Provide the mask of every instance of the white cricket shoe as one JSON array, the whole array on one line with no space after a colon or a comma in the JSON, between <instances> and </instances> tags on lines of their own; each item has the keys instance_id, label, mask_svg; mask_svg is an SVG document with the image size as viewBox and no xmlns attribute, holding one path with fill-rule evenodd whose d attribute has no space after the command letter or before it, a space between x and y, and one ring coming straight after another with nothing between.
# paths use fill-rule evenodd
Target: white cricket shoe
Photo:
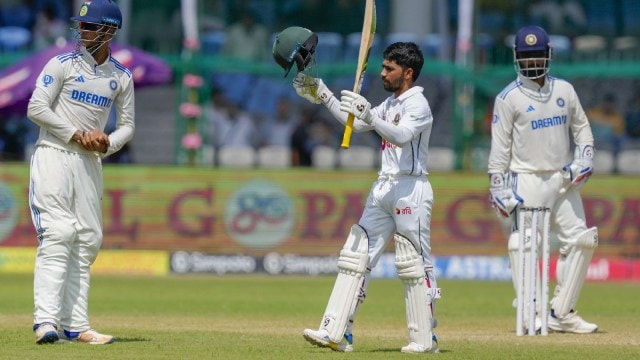
<instances>
[{"instance_id":1,"label":"white cricket shoe","mask_svg":"<svg viewBox=\"0 0 640 360\"><path fill-rule=\"evenodd\" d=\"M548 321L548 328L554 331L562 332L582 334L593 333L597 331L598 325L588 322L582 319L577 313L578 312L572 310L565 318L561 319L556 318L553 309Z\"/></svg>"},{"instance_id":2,"label":"white cricket shoe","mask_svg":"<svg viewBox=\"0 0 640 360\"><path fill-rule=\"evenodd\" d=\"M115 340L113 336L99 333L93 329L83 332L72 332L65 330L61 330L58 334L60 342L72 342L85 343L93 345L101 345L110 344L114 342Z\"/></svg>"},{"instance_id":3,"label":"white cricket shoe","mask_svg":"<svg viewBox=\"0 0 640 360\"><path fill-rule=\"evenodd\" d=\"M41 344L54 343L60 339L58 334L56 325L52 323L42 323L34 325L34 330L37 344Z\"/></svg>"},{"instance_id":4,"label":"white cricket shoe","mask_svg":"<svg viewBox=\"0 0 640 360\"><path fill-rule=\"evenodd\" d=\"M439 353L438 343L435 335L432 335L432 344L431 348L428 348L415 342L412 342L405 346L401 348L401 353Z\"/></svg>"},{"instance_id":5,"label":"white cricket shoe","mask_svg":"<svg viewBox=\"0 0 640 360\"><path fill-rule=\"evenodd\" d=\"M321 329L319 330L305 329L303 333L304 338L310 343L319 347L326 347L339 352L353 352L353 338L352 334L345 334L342 339L339 343L334 342L329 339L328 331Z\"/></svg>"}]
</instances>

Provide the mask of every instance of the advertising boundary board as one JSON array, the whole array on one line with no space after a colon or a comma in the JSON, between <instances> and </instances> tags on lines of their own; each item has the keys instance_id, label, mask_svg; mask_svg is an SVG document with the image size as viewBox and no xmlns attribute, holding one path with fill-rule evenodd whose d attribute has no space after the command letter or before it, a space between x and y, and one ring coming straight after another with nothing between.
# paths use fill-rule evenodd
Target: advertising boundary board
<instances>
[{"instance_id":1,"label":"advertising boundary board","mask_svg":"<svg viewBox=\"0 0 640 360\"><path fill-rule=\"evenodd\" d=\"M374 171L326 171L298 168L285 170L166 167L104 165L105 191L103 195L104 229L103 249L188 251L213 254L261 256L273 252L312 256L329 256L338 253L352 224L358 221L371 186L377 176ZM435 173L428 175L435 194L431 238L434 256L504 256L506 252L506 232L510 223L500 221L488 201L488 181L484 173ZM640 195L637 191L638 177L595 175L582 190L588 225L598 227L600 243L595 255L611 258L632 258L640 256ZM0 247L30 247L36 244L28 203L28 165L11 163L0 166Z\"/></svg>"}]
</instances>

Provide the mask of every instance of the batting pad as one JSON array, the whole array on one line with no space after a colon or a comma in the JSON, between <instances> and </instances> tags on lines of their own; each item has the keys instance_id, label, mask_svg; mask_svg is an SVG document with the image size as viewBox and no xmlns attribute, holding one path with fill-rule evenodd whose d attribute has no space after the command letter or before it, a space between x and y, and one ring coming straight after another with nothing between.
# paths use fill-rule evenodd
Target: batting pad
<instances>
[{"instance_id":1,"label":"batting pad","mask_svg":"<svg viewBox=\"0 0 640 360\"><path fill-rule=\"evenodd\" d=\"M598 245L598 239L597 226L586 230L577 236L576 240L567 256L561 256L558 261L557 270L558 291L553 301L552 307L557 318L562 318L569 314L575 307L587 274L588 268L595 249Z\"/></svg>"},{"instance_id":2,"label":"batting pad","mask_svg":"<svg viewBox=\"0 0 640 360\"><path fill-rule=\"evenodd\" d=\"M337 343L341 341L345 332L350 317L356 310L360 288L364 290L368 260L368 238L364 230L358 225L353 225L350 233L340 253L338 260L338 275L323 317L320 328L328 330L330 341Z\"/></svg>"},{"instance_id":3,"label":"batting pad","mask_svg":"<svg viewBox=\"0 0 640 360\"><path fill-rule=\"evenodd\" d=\"M426 275L422 258L418 253L412 243L406 238L398 234L394 234L396 259L395 264L399 277L404 285L405 294L406 316L409 334L409 340L423 346L428 349L432 349L432 317L431 308L432 296L425 280Z\"/></svg>"}]
</instances>

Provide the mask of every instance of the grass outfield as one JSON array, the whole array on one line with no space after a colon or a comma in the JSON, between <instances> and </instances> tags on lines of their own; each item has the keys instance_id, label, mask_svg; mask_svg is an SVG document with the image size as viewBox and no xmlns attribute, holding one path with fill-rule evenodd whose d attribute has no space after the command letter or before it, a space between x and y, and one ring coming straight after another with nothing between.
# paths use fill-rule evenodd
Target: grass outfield
<instances>
[{"instance_id":1,"label":"grass outfield","mask_svg":"<svg viewBox=\"0 0 640 360\"><path fill-rule=\"evenodd\" d=\"M116 343L106 346L72 344L39 346L35 344L31 328L32 316L32 276L0 274L0 359L34 359L38 358L89 359L384 359L408 358L398 350L407 343L402 284L397 280L372 279L368 297L358 316L354 331L354 353L344 354L311 346L301 336L303 328L317 328L335 277L200 276L142 277L93 277L90 310L93 327L116 336ZM436 332L439 338L441 353L433 356L445 359L637 359L640 353L640 283L586 283L578 308L586 319L600 324L600 333L585 335L551 333L548 337L516 337L514 332L515 312L510 306L513 295L510 282L439 281L444 297L438 302L437 311L440 324Z\"/></svg>"}]
</instances>

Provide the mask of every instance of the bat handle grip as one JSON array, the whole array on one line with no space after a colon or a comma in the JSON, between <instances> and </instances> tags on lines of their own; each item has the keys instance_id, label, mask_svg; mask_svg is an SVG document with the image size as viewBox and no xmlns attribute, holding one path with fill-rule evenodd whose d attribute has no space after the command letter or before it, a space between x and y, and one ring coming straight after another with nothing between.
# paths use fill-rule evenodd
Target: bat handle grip
<instances>
[{"instance_id":1,"label":"bat handle grip","mask_svg":"<svg viewBox=\"0 0 640 360\"><path fill-rule=\"evenodd\" d=\"M345 149L348 149L350 145L350 141L353 130L354 119L355 117L353 114L349 113L347 119L345 126L345 129L342 142L341 147Z\"/></svg>"}]
</instances>

